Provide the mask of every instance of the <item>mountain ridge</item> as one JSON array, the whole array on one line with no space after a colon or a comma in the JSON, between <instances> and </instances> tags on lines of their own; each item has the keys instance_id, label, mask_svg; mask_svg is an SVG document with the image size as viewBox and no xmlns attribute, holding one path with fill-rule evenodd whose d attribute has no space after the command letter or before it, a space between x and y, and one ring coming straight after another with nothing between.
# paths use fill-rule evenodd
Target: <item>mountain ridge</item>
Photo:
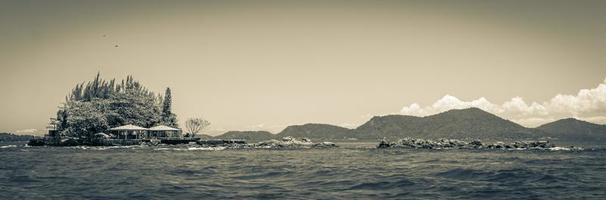
<instances>
[{"instance_id":1,"label":"mountain ridge","mask_svg":"<svg viewBox=\"0 0 606 200\"><path fill-rule=\"evenodd\" d=\"M278 139L285 136L298 137L305 137L313 139L347 139L351 138L366 139L397 138L407 137L433 139L441 138L462 139L503 140L546 139L556 140L589 141L597 138L600 142L606 142L606 126L569 118L559 120L542 125L536 128L528 128L478 108L467 108L465 109L454 109L432 115L421 117L395 114L380 116L374 116L366 122L356 128L351 129L329 124L313 123L298 125L292 125L275 134L265 131L233 131L227 132L214 138L233 138L261 140L262 139Z\"/></svg>"},{"instance_id":2,"label":"mountain ridge","mask_svg":"<svg viewBox=\"0 0 606 200\"><path fill-rule=\"evenodd\" d=\"M606 142L606 125L597 124L573 118L565 118L541 125L537 129L545 131L549 137L567 141L587 141L602 142Z\"/></svg>"},{"instance_id":3,"label":"mountain ridge","mask_svg":"<svg viewBox=\"0 0 606 200\"><path fill-rule=\"evenodd\" d=\"M308 123L301 125L292 125L287 127L280 132L276 134L279 137L291 136L292 137L303 137L323 139L345 139L351 136L351 129L346 128L334 125L327 124L313 123Z\"/></svg>"},{"instance_id":4,"label":"mountain ridge","mask_svg":"<svg viewBox=\"0 0 606 200\"><path fill-rule=\"evenodd\" d=\"M419 117L403 115L390 115L379 117L374 117L366 123L355 129L357 136L361 138L400 137L436 138L475 139L519 139L532 138L539 134L537 130L530 129L477 108L469 108L465 109L455 109L432 115L423 117Z\"/></svg>"}]
</instances>

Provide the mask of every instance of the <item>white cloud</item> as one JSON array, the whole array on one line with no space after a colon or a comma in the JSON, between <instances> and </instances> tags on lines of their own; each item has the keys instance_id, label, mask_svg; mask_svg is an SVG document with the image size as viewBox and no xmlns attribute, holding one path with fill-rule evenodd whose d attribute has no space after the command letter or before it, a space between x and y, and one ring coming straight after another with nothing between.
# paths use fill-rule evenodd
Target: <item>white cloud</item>
<instances>
[{"instance_id":1,"label":"white cloud","mask_svg":"<svg viewBox=\"0 0 606 200\"><path fill-rule=\"evenodd\" d=\"M419 116L426 116L442 112L453 109L460 109L472 107L476 107L527 126L533 127L562 118L573 117L597 123L606 123L606 78L603 83L599 84L596 88L580 90L576 95L567 95L559 94L549 100L542 103L534 102L529 103L525 101L520 97L515 97L499 105L492 103L483 97L470 101L464 101L450 95L446 95L434 103L430 106L423 107L416 103L403 107L400 112L401 114Z\"/></svg>"},{"instance_id":2,"label":"white cloud","mask_svg":"<svg viewBox=\"0 0 606 200\"><path fill-rule=\"evenodd\" d=\"M256 124L247 126L247 130L259 131L260 130L265 130L266 126L264 123L260 123L262 124Z\"/></svg>"},{"instance_id":3,"label":"white cloud","mask_svg":"<svg viewBox=\"0 0 606 200\"><path fill-rule=\"evenodd\" d=\"M338 126L352 129L358 126L356 125L358 124L349 123L345 122L338 125Z\"/></svg>"},{"instance_id":4,"label":"white cloud","mask_svg":"<svg viewBox=\"0 0 606 200\"><path fill-rule=\"evenodd\" d=\"M31 128L33 129L28 129L16 130L15 133L20 134L29 134L34 133L38 131L38 129L35 129Z\"/></svg>"},{"instance_id":5,"label":"white cloud","mask_svg":"<svg viewBox=\"0 0 606 200\"><path fill-rule=\"evenodd\" d=\"M422 109L419 104L415 103L414 103L409 106L406 106L402 108L400 112L404 114L419 116L423 116L426 115L425 110L426 109Z\"/></svg>"}]
</instances>

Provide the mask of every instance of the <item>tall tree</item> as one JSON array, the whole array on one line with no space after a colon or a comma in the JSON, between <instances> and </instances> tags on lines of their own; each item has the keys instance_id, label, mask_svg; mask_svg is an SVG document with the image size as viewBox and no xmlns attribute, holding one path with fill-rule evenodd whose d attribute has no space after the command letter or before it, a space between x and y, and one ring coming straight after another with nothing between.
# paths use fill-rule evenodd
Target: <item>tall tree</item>
<instances>
[{"instance_id":1,"label":"tall tree","mask_svg":"<svg viewBox=\"0 0 606 200\"><path fill-rule=\"evenodd\" d=\"M169 114L171 113L172 105L172 100L171 89L168 87L167 86L164 97L163 106L162 110L163 114Z\"/></svg>"},{"instance_id":2,"label":"tall tree","mask_svg":"<svg viewBox=\"0 0 606 200\"><path fill-rule=\"evenodd\" d=\"M174 127L178 127L177 118L176 120L176 115L172 113L172 100L171 89L167 88L164 95L164 99L162 102L162 120L164 124L170 126Z\"/></svg>"}]
</instances>

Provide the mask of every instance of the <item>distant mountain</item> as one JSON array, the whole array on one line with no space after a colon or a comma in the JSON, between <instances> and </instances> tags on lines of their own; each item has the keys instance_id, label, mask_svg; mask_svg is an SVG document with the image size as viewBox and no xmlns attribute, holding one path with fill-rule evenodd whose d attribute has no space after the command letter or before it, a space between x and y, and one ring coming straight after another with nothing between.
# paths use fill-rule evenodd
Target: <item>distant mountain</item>
<instances>
[{"instance_id":1,"label":"distant mountain","mask_svg":"<svg viewBox=\"0 0 606 200\"><path fill-rule=\"evenodd\" d=\"M31 135L18 135L11 133L0 133L0 142L5 142L22 141L27 141L33 138L35 136Z\"/></svg>"},{"instance_id":2,"label":"distant mountain","mask_svg":"<svg viewBox=\"0 0 606 200\"><path fill-rule=\"evenodd\" d=\"M351 129L341 127L327 124L320 124L308 123L310 124L288 126L284 130L277 134L278 138L288 136L299 138L305 137L312 139L344 139L348 138L353 137Z\"/></svg>"},{"instance_id":3,"label":"distant mountain","mask_svg":"<svg viewBox=\"0 0 606 200\"><path fill-rule=\"evenodd\" d=\"M600 125L574 119L563 119L535 128L527 128L513 122L477 108L451 110L430 116L422 117L399 115L376 116L355 129L349 129L327 124L317 124L313 123L289 126L276 135L266 131L231 131L213 138L230 139L245 139L252 142L273 139L277 139L287 136L299 138L305 137L315 140L346 139L351 138L367 139L396 138L409 137L431 139L445 138L458 139L479 139L487 141L502 140L502 141L513 140L538 139L548 137L555 140L569 141L573 143L586 142L586 141L604 143L606 142L606 125Z\"/></svg>"},{"instance_id":4,"label":"distant mountain","mask_svg":"<svg viewBox=\"0 0 606 200\"><path fill-rule=\"evenodd\" d=\"M269 132L265 131L230 131L220 135L216 136L213 138L224 139L244 139L251 142L267 140L272 139L276 137L275 135Z\"/></svg>"},{"instance_id":5,"label":"distant mountain","mask_svg":"<svg viewBox=\"0 0 606 200\"><path fill-rule=\"evenodd\" d=\"M356 136L360 138L380 138L384 137L393 138L409 137L424 138L444 138L501 140L516 139L537 138L544 134L540 131L524 127L508 120L503 119L497 116L477 108L467 108L469 109L452 110L437 114L425 117L420 117L397 115L393 115L374 117L369 121L354 130Z\"/></svg>"},{"instance_id":6,"label":"distant mountain","mask_svg":"<svg viewBox=\"0 0 606 200\"><path fill-rule=\"evenodd\" d=\"M537 129L544 131L548 136L559 140L570 141L578 141L597 142L601 143L606 142L606 125L595 124L588 122L571 118L567 118L539 126Z\"/></svg>"},{"instance_id":7,"label":"distant mountain","mask_svg":"<svg viewBox=\"0 0 606 200\"><path fill-rule=\"evenodd\" d=\"M386 116L376 116L372 118L367 122L353 130L355 137L360 138L377 138L390 137L388 138L408 136L413 137L424 137L423 128L427 122L422 118L413 116L397 115L388 115Z\"/></svg>"},{"instance_id":8,"label":"distant mountain","mask_svg":"<svg viewBox=\"0 0 606 200\"><path fill-rule=\"evenodd\" d=\"M213 137L213 136L205 134L197 134L196 136L197 138L206 139L212 139Z\"/></svg>"}]
</instances>

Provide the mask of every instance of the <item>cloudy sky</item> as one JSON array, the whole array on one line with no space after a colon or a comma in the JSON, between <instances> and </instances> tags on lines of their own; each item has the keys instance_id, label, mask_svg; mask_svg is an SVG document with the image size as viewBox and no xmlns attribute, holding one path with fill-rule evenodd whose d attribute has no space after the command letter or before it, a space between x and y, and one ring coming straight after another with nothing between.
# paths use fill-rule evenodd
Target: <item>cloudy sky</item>
<instances>
[{"instance_id":1,"label":"cloudy sky","mask_svg":"<svg viewBox=\"0 0 606 200\"><path fill-rule=\"evenodd\" d=\"M106 78L123 78L130 74L154 91L161 92L168 86L173 90L174 108L181 122L192 116L202 116L212 122L211 135L227 130L262 130L279 131L287 125L311 122L328 123L352 127L364 122L374 115L396 114L429 115L453 108L478 107L531 127L549 121L566 117L575 117L598 123L606 123L606 39L606 1L511 0L507 1L312 1L48 1L10 0L0 2L0 131L41 133L65 96L75 84L92 79L98 71Z\"/></svg>"}]
</instances>

